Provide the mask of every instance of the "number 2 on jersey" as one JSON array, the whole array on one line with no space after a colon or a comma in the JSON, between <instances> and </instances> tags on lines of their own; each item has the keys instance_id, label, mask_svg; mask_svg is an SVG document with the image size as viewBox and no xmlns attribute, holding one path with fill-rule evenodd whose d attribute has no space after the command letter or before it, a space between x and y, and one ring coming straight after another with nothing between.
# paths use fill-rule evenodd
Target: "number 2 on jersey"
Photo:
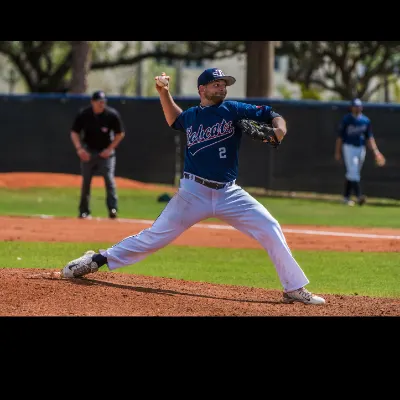
<instances>
[{"instance_id":1,"label":"number 2 on jersey","mask_svg":"<svg viewBox=\"0 0 400 400\"><path fill-rule=\"evenodd\" d=\"M225 147L221 147L220 149L219 147L219 157L222 158L226 158L226 149Z\"/></svg>"}]
</instances>

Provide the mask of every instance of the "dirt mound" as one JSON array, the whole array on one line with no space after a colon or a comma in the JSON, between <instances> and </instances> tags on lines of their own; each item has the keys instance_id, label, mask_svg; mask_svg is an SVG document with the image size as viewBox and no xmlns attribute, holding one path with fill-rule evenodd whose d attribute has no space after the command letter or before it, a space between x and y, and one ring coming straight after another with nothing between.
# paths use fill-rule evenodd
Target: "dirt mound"
<instances>
[{"instance_id":1,"label":"dirt mound","mask_svg":"<svg viewBox=\"0 0 400 400\"><path fill-rule=\"evenodd\" d=\"M11 188L44 187L70 187L79 188L81 185L81 175L75 175L56 173L17 172L12 172L10 173L0 173L0 187ZM116 182L117 188L122 188L148 190L156 190L175 191L174 186L148 184L141 182L120 177L116 177ZM94 176L92 182L92 187L104 188L104 179L100 176Z\"/></svg>"},{"instance_id":2,"label":"dirt mound","mask_svg":"<svg viewBox=\"0 0 400 400\"><path fill-rule=\"evenodd\" d=\"M49 270L15 269L2 268L0 272L0 316L7 316L391 316L398 315L400 299L386 299L352 296L325 295L327 303L323 306L309 306L302 304L281 304L282 293L277 290L268 290L238 286L222 285L163 278L107 272L99 272L82 279L67 280L49 277Z\"/></svg>"}]
</instances>

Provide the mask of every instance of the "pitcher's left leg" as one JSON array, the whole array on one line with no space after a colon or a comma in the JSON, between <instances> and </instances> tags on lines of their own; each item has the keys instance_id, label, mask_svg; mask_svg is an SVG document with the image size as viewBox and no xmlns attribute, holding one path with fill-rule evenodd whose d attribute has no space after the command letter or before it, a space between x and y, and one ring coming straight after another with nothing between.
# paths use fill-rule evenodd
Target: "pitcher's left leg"
<instances>
[{"instance_id":1,"label":"pitcher's left leg","mask_svg":"<svg viewBox=\"0 0 400 400\"><path fill-rule=\"evenodd\" d=\"M164 247L170 243L197 222L212 216L211 202L207 200L207 193L186 190L184 183L181 183L179 190L167 204L165 208L154 222L151 227L144 229L136 234L126 237L106 250L100 250L98 254L90 251L82 256L67 263L61 271L62 278L77 278L97 271L103 265L107 264L109 270L113 270L137 263Z\"/></svg>"},{"instance_id":2,"label":"pitcher's left leg","mask_svg":"<svg viewBox=\"0 0 400 400\"><path fill-rule=\"evenodd\" d=\"M279 223L268 211L265 207L244 190L238 186L233 186L227 189L225 201L218 202L217 212L217 216L245 234L257 240L268 253L276 269L279 278L284 290L284 300L288 302L299 301L309 304L323 304L325 301L321 298L313 295L304 288L309 282L302 269L293 257Z\"/></svg>"}]
</instances>

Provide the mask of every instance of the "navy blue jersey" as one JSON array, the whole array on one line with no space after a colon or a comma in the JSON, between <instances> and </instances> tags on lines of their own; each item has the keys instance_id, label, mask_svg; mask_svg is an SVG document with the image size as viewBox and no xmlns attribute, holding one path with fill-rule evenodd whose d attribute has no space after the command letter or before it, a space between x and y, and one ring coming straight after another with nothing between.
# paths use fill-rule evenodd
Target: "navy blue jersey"
<instances>
[{"instance_id":1,"label":"navy blue jersey","mask_svg":"<svg viewBox=\"0 0 400 400\"><path fill-rule=\"evenodd\" d=\"M171 127L176 130L186 133L187 141L185 155L184 171L211 180L219 182L229 182L237 179L239 151L241 140L241 131L235 131L234 123L238 120L245 118L272 123L272 119L281 116L272 110L271 106L257 106L235 101L224 101L216 105L205 107L199 106L192 107L182 112Z\"/></svg>"},{"instance_id":2,"label":"navy blue jersey","mask_svg":"<svg viewBox=\"0 0 400 400\"><path fill-rule=\"evenodd\" d=\"M371 123L368 117L363 114L357 117L355 117L350 113L344 116L340 124L338 136L342 138L343 143L353 145L358 147L361 146L365 146L366 142L366 139L373 137Z\"/></svg>"}]
</instances>

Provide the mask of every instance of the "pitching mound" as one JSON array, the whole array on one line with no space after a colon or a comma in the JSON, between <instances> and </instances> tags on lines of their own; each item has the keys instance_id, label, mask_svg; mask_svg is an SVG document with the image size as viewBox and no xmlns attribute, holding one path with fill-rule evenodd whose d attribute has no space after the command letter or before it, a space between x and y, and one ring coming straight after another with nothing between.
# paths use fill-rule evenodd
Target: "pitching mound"
<instances>
[{"instance_id":1,"label":"pitching mound","mask_svg":"<svg viewBox=\"0 0 400 400\"><path fill-rule=\"evenodd\" d=\"M15 269L0 269L0 316L7 316L220 316L391 316L398 315L400 299L382 299L352 296L326 295L327 304L323 306L311 306L297 303L293 304L281 304L281 291L195 282L165 278L159 278L108 272L99 272L82 279L68 280L50 276L49 270Z\"/></svg>"}]
</instances>

